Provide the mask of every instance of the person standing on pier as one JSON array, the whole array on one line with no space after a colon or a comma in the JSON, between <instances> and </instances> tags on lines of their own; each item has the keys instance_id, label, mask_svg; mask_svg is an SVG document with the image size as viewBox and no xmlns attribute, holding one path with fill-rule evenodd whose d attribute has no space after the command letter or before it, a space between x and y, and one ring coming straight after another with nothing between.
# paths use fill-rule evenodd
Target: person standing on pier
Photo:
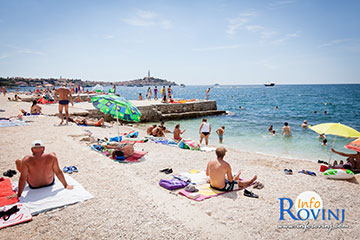
<instances>
[{"instance_id":1,"label":"person standing on pier","mask_svg":"<svg viewBox=\"0 0 360 240\"><path fill-rule=\"evenodd\" d=\"M154 91L154 100L157 100L158 99L157 95L158 91L157 86L155 86Z\"/></svg>"},{"instance_id":2,"label":"person standing on pier","mask_svg":"<svg viewBox=\"0 0 360 240\"><path fill-rule=\"evenodd\" d=\"M208 100L209 96L210 89L209 87L206 91L206 100Z\"/></svg>"},{"instance_id":3,"label":"person standing on pier","mask_svg":"<svg viewBox=\"0 0 360 240\"><path fill-rule=\"evenodd\" d=\"M167 90L168 92L168 99L171 99L172 98L173 92L171 88L171 86L170 84Z\"/></svg>"},{"instance_id":4,"label":"person standing on pier","mask_svg":"<svg viewBox=\"0 0 360 240\"><path fill-rule=\"evenodd\" d=\"M163 99L164 96L166 96L166 90L164 85L160 91L160 93Z\"/></svg>"}]
</instances>

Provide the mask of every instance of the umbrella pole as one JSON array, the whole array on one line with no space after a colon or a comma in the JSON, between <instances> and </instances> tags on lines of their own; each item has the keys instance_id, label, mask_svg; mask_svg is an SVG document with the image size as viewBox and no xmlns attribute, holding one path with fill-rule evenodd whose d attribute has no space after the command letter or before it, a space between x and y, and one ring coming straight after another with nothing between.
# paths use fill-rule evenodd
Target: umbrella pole
<instances>
[{"instance_id":1,"label":"umbrella pole","mask_svg":"<svg viewBox=\"0 0 360 240\"><path fill-rule=\"evenodd\" d=\"M329 164L330 166L331 164L332 151L330 150ZM336 136L337 138L336 134L333 142L332 147L333 149L336 141Z\"/></svg>"},{"instance_id":2,"label":"umbrella pole","mask_svg":"<svg viewBox=\"0 0 360 240\"><path fill-rule=\"evenodd\" d=\"M119 146L120 144L120 140L119 125L118 114L117 107L118 107L116 104L116 112L117 126L117 131L118 135L117 133L118 138Z\"/></svg>"}]
</instances>

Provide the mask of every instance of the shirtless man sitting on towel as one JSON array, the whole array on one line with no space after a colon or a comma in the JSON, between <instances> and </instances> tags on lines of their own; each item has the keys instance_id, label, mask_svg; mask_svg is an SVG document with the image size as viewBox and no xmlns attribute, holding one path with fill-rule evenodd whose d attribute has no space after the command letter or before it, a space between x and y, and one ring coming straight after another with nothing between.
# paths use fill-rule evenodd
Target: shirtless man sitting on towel
<instances>
[{"instance_id":1,"label":"shirtless man sitting on towel","mask_svg":"<svg viewBox=\"0 0 360 240\"><path fill-rule=\"evenodd\" d=\"M240 188L248 186L252 184L257 178L256 174L251 180L241 180L239 179L241 172L240 172L234 177L233 177L231 168L230 164L223 159L226 153L226 149L224 147L220 147L216 149L217 160L209 160L206 171L206 175L210 177L210 186L214 189L221 191L231 191L234 189L234 185L237 183Z\"/></svg>"},{"instance_id":2,"label":"shirtless man sitting on towel","mask_svg":"<svg viewBox=\"0 0 360 240\"><path fill-rule=\"evenodd\" d=\"M12 198L16 197L20 197L24 189L26 181L28 183L30 188L33 189L45 187L53 185L55 181L54 175L58 176L57 177L66 189L73 189L73 186L67 184L62 171L60 170L57 157L56 157L55 153L44 154L45 148L43 144L40 140L35 140L32 144L31 150L34 155L28 155L23 158L23 160L15 160L17 170L21 173L20 178L18 184L18 193L11 196Z\"/></svg>"},{"instance_id":3,"label":"shirtless man sitting on towel","mask_svg":"<svg viewBox=\"0 0 360 240\"><path fill-rule=\"evenodd\" d=\"M73 106L74 106L72 96L70 91L66 86L66 84L63 85L63 86L56 90L54 97L55 101L57 101L57 95L59 95L59 112L61 121L60 124L61 126L64 120L63 115L63 108L65 107L66 120L66 124L68 124L69 116L69 110L68 112L69 104L69 98L72 105Z\"/></svg>"}]
</instances>

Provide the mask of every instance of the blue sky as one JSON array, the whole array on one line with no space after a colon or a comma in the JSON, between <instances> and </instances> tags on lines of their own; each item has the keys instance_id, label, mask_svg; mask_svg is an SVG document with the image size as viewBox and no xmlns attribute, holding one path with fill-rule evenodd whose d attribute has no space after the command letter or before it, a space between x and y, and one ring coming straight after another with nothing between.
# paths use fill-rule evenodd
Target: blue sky
<instances>
[{"instance_id":1,"label":"blue sky","mask_svg":"<svg viewBox=\"0 0 360 240\"><path fill-rule=\"evenodd\" d=\"M186 84L261 84L271 81L281 84L348 83L360 83L360 1L292 0L257 1L200 1L160 1L76 1L34 0L12 1L0 0L0 76L53 77L80 78L84 80L118 81L135 79L145 77L149 68L152 76Z\"/></svg>"}]
</instances>

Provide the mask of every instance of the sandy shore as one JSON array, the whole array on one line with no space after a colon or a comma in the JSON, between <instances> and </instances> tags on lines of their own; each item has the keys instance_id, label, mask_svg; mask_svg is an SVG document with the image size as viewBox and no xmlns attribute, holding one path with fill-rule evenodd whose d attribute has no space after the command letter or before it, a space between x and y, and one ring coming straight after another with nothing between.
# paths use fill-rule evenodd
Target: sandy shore
<instances>
[{"instance_id":1,"label":"sandy shore","mask_svg":"<svg viewBox=\"0 0 360 240\"><path fill-rule=\"evenodd\" d=\"M88 191L96 197L91 200L35 216L31 222L10 227L0 230L0 239L251 239L357 239L360 232L358 227L360 214L359 185L359 175L353 181L339 181L329 180L320 175L319 164L299 159L292 160L239 151L230 149L225 159L231 163L234 172L241 169L243 178L249 178L256 174L265 187L263 190L250 189L259 195L259 199L246 198L241 191L229 193L200 202L196 202L181 196L172 194L158 185L159 179L170 177L158 171L171 166L175 173L187 172L192 169L205 170L208 159L215 158L215 153L184 150L150 142L136 144L134 149L148 151L144 162L133 164L119 164L91 150L86 141L81 141L86 135L86 129L90 130L95 137L116 136L116 128L79 127L73 124L59 127L53 126L59 123L59 118L45 116L31 118L28 126L0 128L0 169L1 173L9 169L15 169L14 161L30 153L31 142L36 139L41 139L46 146L46 152L56 152L61 167L75 165L80 171L71 175ZM345 209L345 223L349 228L330 231L324 229L310 229L305 232L299 229L278 229L278 225L305 223L298 221L292 221L287 214L286 221L279 221L280 198L285 197L294 200L303 191L315 191L322 197L325 209ZM7 97L0 96L0 108L6 111L0 113L0 117L16 116L21 108L29 110L31 103L7 101ZM315 177L296 173L303 169L314 171L319 175ZM57 106L43 106L44 113L51 114L56 112ZM283 173L283 168L291 168L296 174L288 176ZM132 127L121 126L121 132L128 132ZM318 224L338 222L319 220ZM13 177L11 181L18 181L19 173ZM145 135L140 128L140 137ZM69 110L76 111L76 105Z\"/></svg>"}]
</instances>

